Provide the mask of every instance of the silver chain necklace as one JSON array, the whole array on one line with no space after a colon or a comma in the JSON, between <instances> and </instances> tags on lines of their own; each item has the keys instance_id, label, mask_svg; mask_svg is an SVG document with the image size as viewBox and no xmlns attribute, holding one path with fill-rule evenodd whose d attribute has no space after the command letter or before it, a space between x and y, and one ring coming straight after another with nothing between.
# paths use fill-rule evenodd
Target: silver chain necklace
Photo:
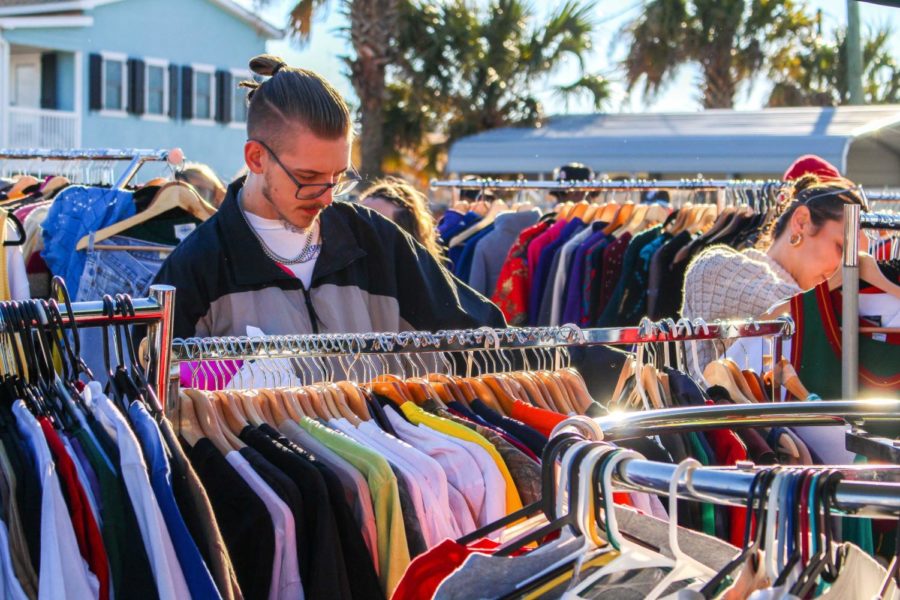
<instances>
[{"instance_id":1,"label":"silver chain necklace","mask_svg":"<svg viewBox=\"0 0 900 600\"><path fill-rule=\"evenodd\" d=\"M312 242L314 235L317 222L315 220L307 230L306 239L303 248L297 256L291 259L280 256L270 249L260 234L256 230L250 222L241 204L238 205L243 218L256 239L258 240L265 254L272 260L280 264L289 265L303 264L317 257L319 250L319 245L313 246Z\"/></svg>"}]
</instances>

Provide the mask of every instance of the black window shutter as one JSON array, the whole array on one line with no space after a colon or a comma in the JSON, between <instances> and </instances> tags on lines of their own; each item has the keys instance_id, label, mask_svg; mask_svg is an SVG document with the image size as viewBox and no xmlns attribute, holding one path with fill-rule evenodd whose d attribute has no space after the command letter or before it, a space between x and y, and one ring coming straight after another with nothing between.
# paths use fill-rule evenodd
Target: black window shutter
<instances>
[{"instance_id":1,"label":"black window shutter","mask_svg":"<svg viewBox=\"0 0 900 600\"><path fill-rule=\"evenodd\" d=\"M188 66L182 66L182 119L189 120L193 118L193 69Z\"/></svg>"},{"instance_id":2,"label":"black window shutter","mask_svg":"<svg viewBox=\"0 0 900 600\"><path fill-rule=\"evenodd\" d=\"M50 52L41 54L41 108L48 109L58 109L57 96L57 56L55 52Z\"/></svg>"},{"instance_id":3,"label":"black window shutter","mask_svg":"<svg viewBox=\"0 0 900 600\"><path fill-rule=\"evenodd\" d=\"M142 115L145 111L145 62L139 59L128 59L128 76L129 80L128 84L128 110L131 114Z\"/></svg>"},{"instance_id":4,"label":"black window shutter","mask_svg":"<svg viewBox=\"0 0 900 600\"><path fill-rule=\"evenodd\" d=\"M169 117L172 119L177 119L178 115L179 103L178 104L179 94L178 96L180 78L179 77L179 67L176 65L169 65L168 69L169 83Z\"/></svg>"},{"instance_id":5,"label":"black window shutter","mask_svg":"<svg viewBox=\"0 0 900 600\"><path fill-rule=\"evenodd\" d=\"M98 54L89 54L89 106L90 110L98 111L103 109L103 101L102 94L103 90L102 83L102 57Z\"/></svg>"},{"instance_id":6,"label":"black window shutter","mask_svg":"<svg viewBox=\"0 0 900 600\"><path fill-rule=\"evenodd\" d=\"M233 79L231 73L223 70L216 71L216 121L223 123L229 123L232 119L232 84Z\"/></svg>"}]
</instances>

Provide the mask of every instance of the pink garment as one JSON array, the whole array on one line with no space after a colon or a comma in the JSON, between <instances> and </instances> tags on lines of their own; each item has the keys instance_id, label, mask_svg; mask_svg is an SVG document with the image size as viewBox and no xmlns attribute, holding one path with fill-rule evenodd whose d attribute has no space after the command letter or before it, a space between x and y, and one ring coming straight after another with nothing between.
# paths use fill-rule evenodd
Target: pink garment
<instances>
[{"instance_id":1,"label":"pink garment","mask_svg":"<svg viewBox=\"0 0 900 600\"><path fill-rule=\"evenodd\" d=\"M240 371L244 361L223 360L225 361L203 361L202 365L197 361L180 363L180 384L182 388L190 388L211 391L221 390L226 388L234 374Z\"/></svg>"},{"instance_id":2,"label":"pink garment","mask_svg":"<svg viewBox=\"0 0 900 600\"><path fill-rule=\"evenodd\" d=\"M538 261L542 250L551 243L558 239L566 225L567 221L559 218L549 229L535 237L528 246L527 255L527 263L529 274L528 278L529 286L533 280Z\"/></svg>"}]
</instances>

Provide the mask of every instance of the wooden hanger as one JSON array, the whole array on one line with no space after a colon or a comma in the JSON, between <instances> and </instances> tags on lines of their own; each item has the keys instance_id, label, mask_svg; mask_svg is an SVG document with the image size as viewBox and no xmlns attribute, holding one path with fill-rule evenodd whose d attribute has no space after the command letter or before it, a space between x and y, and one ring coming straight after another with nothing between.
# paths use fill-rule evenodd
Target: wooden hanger
<instances>
[{"instance_id":1,"label":"wooden hanger","mask_svg":"<svg viewBox=\"0 0 900 600\"><path fill-rule=\"evenodd\" d=\"M544 409L555 411L555 407L551 405L549 398L549 394L533 372L529 371L521 371L513 374L513 378L517 380L527 392L532 404Z\"/></svg>"},{"instance_id":2,"label":"wooden hanger","mask_svg":"<svg viewBox=\"0 0 900 600\"><path fill-rule=\"evenodd\" d=\"M192 447L196 445L205 435L205 434L200 424L198 416L194 408L193 401L184 391L180 391L179 396L180 408L177 412L178 432L181 437Z\"/></svg>"},{"instance_id":3,"label":"wooden hanger","mask_svg":"<svg viewBox=\"0 0 900 600\"><path fill-rule=\"evenodd\" d=\"M772 371L767 372L764 377L767 387L771 387L774 376L776 387L782 386L798 400L806 400L810 395L810 393L800 380L792 364L786 359L781 359Z\"/></svg>"},{"instance_id":4,"label":"wooden hanger","mask_svg":"<svg viewBox=\"0 0 900 600\"><path fill-rule=\"evenodd\" d=\"M595 221L608 223L612 223L615 219L621 207L617 202L613 201L606 204L600 212L599 210L595 217Z\"/></svg>"},{"instance_id":5,"label":"wooden hanger","mask_svg":"<svg viewBox=\"0 0 900 600\"><path fill-rule=\"evenodd\" d=\"M299 411L305 416L311 418L315 418L318 414L314 408L308 390L305 388L295 388L289 391L294 400L299 406L301 410Z\"/></svg>"},{"instance_id":6,"label":"wooden hanger","mask_svg":"<svg viewBox=\"0 0 900 600\"><path fill-rule=\"evenodd\" d=\"M161 188L145 210L135 215L100 230L94 234L94 242L99 242L122 233L135 226L145 223L162 214L171 210L179 208L190 214L201 221L205 221L215 213L216 209L197 194L193 187L182 182L170 182ZM87 249L90 243L90 235L81 238L75 249L82 250Z\"/></svg>"},{"instance_id":7,"label":"wooden hanger","mask_svg":"<svg viewBox=\"0 0 900 600\"><path fill-rule=\"evenodd\" d=\"M274 426L276 421L270 407L270 401L269 397L261 393L258 393L251 396L251 401L257 410L257 413L261 416L264 423Z\"/></svg>"},{"instance_id":8,"label":"wooden hanger","mask_svg":"<svg viewBox=\"0 0 900 600\"><path fill-rule=\"evenodd\" d=\"M591 207L590 203L585 200L581 200L573 205L571 213L571 218L579 218L586 222L586 216Z\"/></svg>"},{"instance_id":9,"label":"wooden hanger","mask_svg":"<svg viewBox=\"0 0 900 600\"><path fill-rule=\"evenodd\" d=\"M718 385L725 388L732 400L737 403L750 404L751 400L745 396L735 379L731 371L727 365L720 361L716 360L709 363L704 370L703 376L710 385Z\"/></svg>"},{"instance_id":10,"label":"wooden hanger","mask_svg":"<svg viewBox=\"0 0 900 600\"><path fill-rule=\"evenodd\" d=\"M755 398L753 391L747 383L742 371L734 360L726 357L722 359L723 364L729 369L735 382L745 398L751 401Z\"/></svg>"},{"instance_id":11,"label":"wooden hanger","mask_svg":"<svg viewBox=\"0 0 900 600\"><path fill-rule=\"evenodd\" d=\"M584 414L589 407L595 403L581 374L576 369L568 368L564 368L557 372L565 383L566 383L573 399L573 403L576 409L579 414Z\"/></svg>"},{"instance_id":12,"label":"wooden hanger","mask_svg":"<svg viewBox=\"0 0 900 600\"><path fill-rule=\"evenodd\" d=\"M601 208L599 204L590 203L582 218L585 223L592 223Z\"/></svg>"},{"instance_id":13,"label":"wooden hanger","mask_svg":"<svg viewBox=\"0 0 900 600\"><path fill-rule=\"evenodd\" d=\"M758 402L765 402L765 394L760 385L755 373L750 370L743 370L742 373L744 379L752 392L752 399L754 399Z\"/></svg>"},{"instance_id":14,"label":"wooden hanger","mask_svg":"<svg viewBox=\"0 0 900 600\"><path fill-rule=\"evenodd\" d=\"M548 400L554 411L568 415L572 410L558 386L557 382L545 371L535 371L536 377L548 394Z\"/></svg>"},{"instance_id":15,"label":"wooden hanger","mask_svg":"<svg viewBox=\"0 0 900 600\"><path fill-rule=\"evenodd\" d=\"M510 396L510 392L504 385L496 375L485 375L482 379L483 383L489 387L493 393L501 409L501 414L508 416L512 415L514 398Z\"/></svg>"},{"instance_id":16,"label":"wooden hanger","mask_svg":"<svg viewBox=\"0 0 900 600\"><path fill-rule=\"evenodd\" d=\"M190 397L193 402L193 408L195 409L199 424L204 434L217 448L224 455L236 449L226 435L220 423L219 417L212 405L210 399L202 391L189 389L184 392Z\"/></svg>"},{"instance_id":17,"label":"wooden hanger","mask_svg":"<svg viewBox=\"0 0 900 600\"><path fill-rule=\"evenodd\" d=\"M69 179L63 176L53 176L41 186L40 190L42 198L51 199L62 189L70 185Z\"/></svg>"},{"instance_id":18,"label":"wooden hanger","mask_svg":"<svg viewBox=\"0 0 900 600\"><path fill-rule=\"evenodd\" d=\"M12 187L7 192L7 198L11 200L13 196L21 196L24 194L24 190L40 183L38 179L30 175L21 175L16 180Z\"/></svg>"},{"instance_id":19,"label":"wooden hanger","mask_svg":"<svg viewBox=\"0 0 900 600\"><path fill-rule=\"evenodd\" d=\"M482 402L493 410L501 414L505 414L501 405L500 404L491 388L478 378L474 377L466 380L471 386L476 395L475 397L481 400Z\"/></svg>"},{"instance_id":20,"label":"wooden hanger","mask_svg":"<svg viewBox=\"0 0 900 600\"><path fill-rule=\"evenodd\" d=\"M629 220L635 209L635 205L631 202L627 202L621 206L612 222L604 229L604 234L609 235L621 228Z\"/></svg>"},{"instance_id":21,"label":"wooden hanger","mask_svg":"<svg viewBox=\"0 0 900 600\"><path fill-rule=\"evenodd\" d=\"M302 420L305 413L297 398L292 390L279 390L278 393L282 398L282 402L284 410L287 414L288 420L298 423ZM278 425L280 426L283 421Z\"/></svg>"},{"instance_id":22,"label":"wooden hanger","mask_svg":"<svg viewBox=\"0 0 900 600\"><path fill-rule=\"evenodd\" d=\"M635 206L627 222L620 228L616 231L614 235L620 235L623 233L628 232L634 235L640 230L645 218L649 211L650 205L642 204Z\"/></svg>"},{"instance_id":23,"label":"wooden hanger","mask_svg":"<svg viewBox=\"0 0 900 600\"><path fill-rule=\"evenodd\" d=\"M357 386L349 381L341 381L336 384L344 393L351 409L361 420L371 420L371 416L367 405L365 399Z\"/></svg>"},{"instance_id":24,"label":"wooden hanger","mask_svg":"<svg viewBox=\"0 0 900 600\"><path fill-rule=\"evenodd\" d=\"M287 416L280 397L276 396L275 390L271 389L260 389L256 397L256 404L258 410L268 424L275 427L284 420Z\"/></svg>"},{"instance_id":25,"label":"wooden hanger","mask_svg":"<svg viewBox=\"0 0 900 600\"><path fill-rule=\"evenodd\" d=\"M308 385L303 388L307 394L313 413L311 417L317 417L324 420L328 420L332 417L327 404L320 389L316 386L312 385Z\"/></svg>"},{"instance_id":26,"label":"wooden hanger","mask_svg":"<svg viewBox=\"0 0 900 600\"><path fill-rule=\"evenodd\" d=\"M350 407L347 396L342 388L333 383L329 383L326 387L327 391L331 394L332 399L341 417L345 419L357 428L363 421L359 418Z\"/></svg>"}]
</instances>

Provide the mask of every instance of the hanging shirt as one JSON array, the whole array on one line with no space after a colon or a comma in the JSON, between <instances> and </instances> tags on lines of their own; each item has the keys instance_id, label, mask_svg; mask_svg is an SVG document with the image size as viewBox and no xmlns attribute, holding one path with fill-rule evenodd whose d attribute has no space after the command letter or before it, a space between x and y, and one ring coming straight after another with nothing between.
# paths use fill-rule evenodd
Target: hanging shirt
<instances>
[{"instance_id":1,"label":"hanging shirt","mask_svg":"<svg viewBox=\"0 0 900 600\"><path fill-rule=\"evenodd\" d=\"M78 478L74 462L47 417L39 417L39 422L55 462L60 482L66 498L74 530L81 554L99 583L99 599L104 600L110 598L110 576L108 560L101 535L86 493Z\"/></svg>"},{"instance_id":2,"label":"hanging shirt","mask_svg":"<svg viewBox=\"0 0 900 600\"><path fill-rule=\"evenodd\" d=\"M438 462L447 476L448 483L463 495L473 520L477 519L483 505L485 496L485 482L477 462L467 453L465 449L424 426L414 426L401 417L395 407L391 406L384 411L387 417L402 439L427 454Z\"/></svg>"},{"instance_id":3,"label":"hanging shirt","mask_svg":"<svg viewBox=\"0 0 900 600\"><path fill-rule=\"evenodd\" d=\"M13 402L12 410L15 416L17 428L27 444L33 468L37 471L42 488L41 503L41 523L40 527L41 549L38 590L40 600L99 598L99 583L82 558L53 459L40 425L21 400Z\"/></svg>"},{"instance_id":4,"label":"hanging shirt","mask_svg":"<svg viewBox=\"0 0 900 600\"><path fill-rule=\"evenodd\" d=\"M170 468L156 423L141 403L133 401L128 411L136 434L148 463L151 484L173 542L174 548L193 598L220 598L219 593L178 508L172 489Z\"/></svg>"},{"instance_id":5,"label":"hanging shirt","mask_svg":"<svg viewBox=\"0 0 900 600\"><path fill-rule=\"evenodd\" d=\"M503 212L495 218L493 231L480 240L474 250L469 281L469 285L489 298L496 291L502 268L509 252L519 235L527 228L535 224L539 219L541 215L539 210L534 209L518 212Z\"/></svg>"},{"instance_id":6,"label":"hanging shirt","mask_svg":"<svg viewBox=\"0 0 900 600\"><path fill-rule=\"evenodd\" d=\"M436 430L466 441L475 443L488 453L498 468L505 482L506 514L519 510L523 505L514 481L506 464L496 449L484 437L460 424L428 413L411 402L405 402L400 408L411 422L417 424L423 424Z\"/></svg>"},{"instance_id":7,"label":"hanging shirt","mask_svg":"<svg viewBox=\"0 0 900 600\"><path fill-rule=\"evenodd\" d=\"M274 557L268 600L276 600L301 599L305 597L298 569L294 518L289 508L267 484L240 453L233 451L227 454L225 458L244 480L264 502L274 525L275 536Z\"/></svg>"},{"instance_id":8,"label":"hanging shirt","mask_svg":"<svg viewBox=\"0 0 900 600\"><path fill-rule=\"evenodd\" d=\"M573 236L559 249L559 259L555 271L552 275L552 293L549 324L556 327L562 323L561 319L565 306L567 289L568 289L570 269L576 252L579 246L599 230L603 230L604 224L597 222L589 225Z\"/></svg>"},{"instance_id":9,"label":"hanging shirt","mask_svg":"<svg viewBox=\"0 0 900 600\"><path fill-rule=\"evenodd\" d=\"M522 326L527 324L527 314L530 285L527 254L530 243L551 226L550 221L543 221L524 230L510 249L499 275L492 301L500 307L510 326Z\"/></svg>"},{"instance_id":10,"label":"hanging shirt","mask_svg":"<svg viewBox=\"0 0 900 600\"><path fill-rule=\"evenodd\" d=\"M0 588L3 598L10 600L28 600L28 597L22 587L17 577L12 561L6 524L0 519Z\"/></svg>"},{"instance_id":11,"label":"hanging shirt","mask_svg":"<svg viewBox=\"0 0 900 600\"><path fill-rule=\"evenodd\" d=\"M309 261L297 264L278 264L284 269L290 272L301 281L306 289L310 288L314 269L321 246L319 220L315 220L308 231L300 231L278 219L267 219L242 209L248 222L270 251L279 256L290 259L298 255L306 245L308 236L312 237L309 248Z\"/></svg>"},{"instance_id":12,"label":"hanging shirt","mask_svg":"<svg viewBox=\"0 0 900 600\"><path fill-rule=\"evenodd\" d=\"M125 419L109 398L99 392L99 383L91 382L86 389L85 399L99 421L116 444L119 456L119 465L126 489L135 513L160 597L177 599L187 597L189 591L163 516L149 480L146 464L138 442Z\"/></svg>"},{"instance_id":13,"label":"hanging shirt","mask_svg":"<svg viewBox=\"0 0 900 600\"><path fill-rule=\"evenodd\" d=\"M353 509L355 519L360 529L377 572L379 566L375 515L372 504L372 499L368 484L360 472L342 457L320 442L294 422L287 419L277 427L281 433L291 441L311 453L335 472L343 485L347 501Z\"/></svg>"},{"instance_id":14,"label":"hanging shirt","mask_svg":"<svg viewBox=\"0 0 900 600\"><path fill-rule=\"evenodd\" d=\"M380 564L379 576L387 596L390 596L410 561L410 557L403 522L403 516L396 479L387 461L375 452L361 445L344 434L330 430L309 418L305 418L298 424L304 429L356 467L365 475L371 492L376 520L378 540L378 552Z\"/></svg>"},{"instance_id":15,"label":"hanging shirt","mask_svg":"<svg viewBox=\"0 0 900 600\"><path fill-rule=\"evenodd\" d=\"M7 544L16 578L28 598L33 599L37 598L37 573L31 563L24 530L24 523L20 510L17 495L17 488L22 484L17 479L15 470L4 446L0 443L0 501L3 507L3 519L10 527L7 537ZM34 507L29 507L31 513Z\"/></svg>"}]
</instances>

